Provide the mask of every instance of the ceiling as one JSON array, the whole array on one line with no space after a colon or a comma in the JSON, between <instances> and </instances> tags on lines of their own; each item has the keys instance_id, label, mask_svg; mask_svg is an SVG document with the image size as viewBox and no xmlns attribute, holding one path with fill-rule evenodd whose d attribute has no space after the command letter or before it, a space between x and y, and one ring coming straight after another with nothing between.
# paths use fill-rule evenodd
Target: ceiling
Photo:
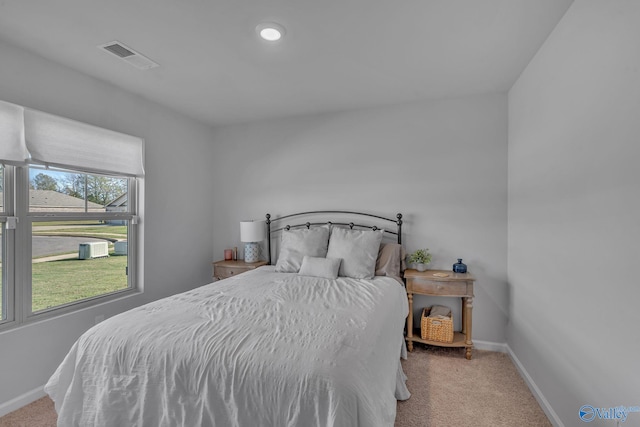
<instances>
[{"instance_id":1,"label":"ceiling","mask_svg":"<svg viewBox=\"0 0 640 427\"><path fill-rule=\"evenodd\" d=\"M133 0L0 0L0 39L118 86L213 126L296 115L362 108L436 98L464 96L508 90L574 0ZM156 68L142 71L96 47L115 40L119 41L161 65ZM269 43L258 39L254 27L265 21L278 22L287 29L282 41Z\"/></svg>"}]
</instances>

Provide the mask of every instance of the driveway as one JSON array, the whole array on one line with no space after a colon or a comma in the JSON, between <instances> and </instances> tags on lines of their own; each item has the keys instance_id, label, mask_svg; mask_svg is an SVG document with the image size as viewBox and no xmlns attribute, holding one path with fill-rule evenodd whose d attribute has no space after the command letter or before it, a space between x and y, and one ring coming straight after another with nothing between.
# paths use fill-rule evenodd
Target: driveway
<instances>
[{"instance_id":1,"label":"driveway","mask_svg":"<svg viewBox=\"0 0 640 427\"><path fill-rule=\"evenodd\" d=\"M83 243L104 241L106 240L101 239L82 237L54 236L33 236L32 245L32 254L33 258L59 254L63 253L74 252L78 253L79 248L79 244ZM0 244L0 260L2 255L2 249Z\"/></svg>"}]
</instances>

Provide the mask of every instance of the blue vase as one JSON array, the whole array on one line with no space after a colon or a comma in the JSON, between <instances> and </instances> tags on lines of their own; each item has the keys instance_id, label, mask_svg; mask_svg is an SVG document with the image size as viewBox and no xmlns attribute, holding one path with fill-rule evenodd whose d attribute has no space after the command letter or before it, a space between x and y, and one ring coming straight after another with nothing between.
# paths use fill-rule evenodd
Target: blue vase
<instances>
[{"instance_id":1,"label":"blue vase","mask_svg":"<svg viewBox=\"0 0 640 427\"><path fill-rule=\"evenodd\" d=\"M454 264L453 265L453 272L458 273L466 273L467 271L467 267L463 262L462 264L462 259L458 259L458 262Z\"/></svg>"}]
</instances>

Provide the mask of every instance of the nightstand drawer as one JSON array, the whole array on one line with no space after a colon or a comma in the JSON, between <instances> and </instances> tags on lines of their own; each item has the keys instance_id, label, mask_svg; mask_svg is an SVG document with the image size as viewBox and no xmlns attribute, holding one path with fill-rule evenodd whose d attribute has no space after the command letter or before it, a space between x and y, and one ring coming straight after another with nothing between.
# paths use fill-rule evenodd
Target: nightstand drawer
<instances>
[{"instance_id":1,"label":"nightstand drawer","mask_svg":"<svg viewBox=\"0 0 640 427\"><path fill-rule=\"evenodd\" d=\"M234 276L243 272L247 271L247 269L242 269L233 267L229 267L215 266L214 269L214 276L219 279L222 279Z\"/></svg>"},{"instance_id":2,"label":"nightstand drawer","mask_svg":"<svg viewBox=\"0 0 640 427\"><path fill-rule=\"evenodd\" d=\"M446 282L434 281L417 278L412 278L407 281L407 291L422 294L442 296L464 296L468 295L467 290L467 283L463 282Z\"/></svg>"},{"instance_id":3,"label":"nightstand drawer","mask_svg":"<svg viewBox=\"0 0 640 427\"><path fill-rule=\"evenodd\" d=\"M213 278L219 280L235 276L242 273L262 266L268 263L265 261L260 261L253 263L246 263L242 260L238 260L234 261L229 260L227 261L218 261L213 263Z\"/></svg>"}]
</instances>

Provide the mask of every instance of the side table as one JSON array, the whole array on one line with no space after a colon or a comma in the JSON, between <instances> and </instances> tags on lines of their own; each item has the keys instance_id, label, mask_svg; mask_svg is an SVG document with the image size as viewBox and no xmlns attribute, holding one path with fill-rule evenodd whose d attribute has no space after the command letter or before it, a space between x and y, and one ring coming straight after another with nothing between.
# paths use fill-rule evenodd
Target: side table
<instances>
[{"instance_id":1,"label":"side table","mask_svg":"<svg viewBox=\"0 0 640 427\"><path fill-rule=\"evenodd\" d=\"M451 271L435 270L429 270L422 272L408 268L404 274L406 281L406 289L409 307L409 314L407 318L407 334L406 339L409 351L413 351L413 343L418 342L435 346L458 347L466 347L466 359L471 360L473 347L472 334L473 284L475 279L470 273L455 273ZM419 324L415 330L413 324L413 294L448 297L460 297L462 304L462 331L454 331L454 338L452 343L446 343L421 339ZM435 273L448 276L444 277L434 276Z\"/></svg>"}]
</instances>

